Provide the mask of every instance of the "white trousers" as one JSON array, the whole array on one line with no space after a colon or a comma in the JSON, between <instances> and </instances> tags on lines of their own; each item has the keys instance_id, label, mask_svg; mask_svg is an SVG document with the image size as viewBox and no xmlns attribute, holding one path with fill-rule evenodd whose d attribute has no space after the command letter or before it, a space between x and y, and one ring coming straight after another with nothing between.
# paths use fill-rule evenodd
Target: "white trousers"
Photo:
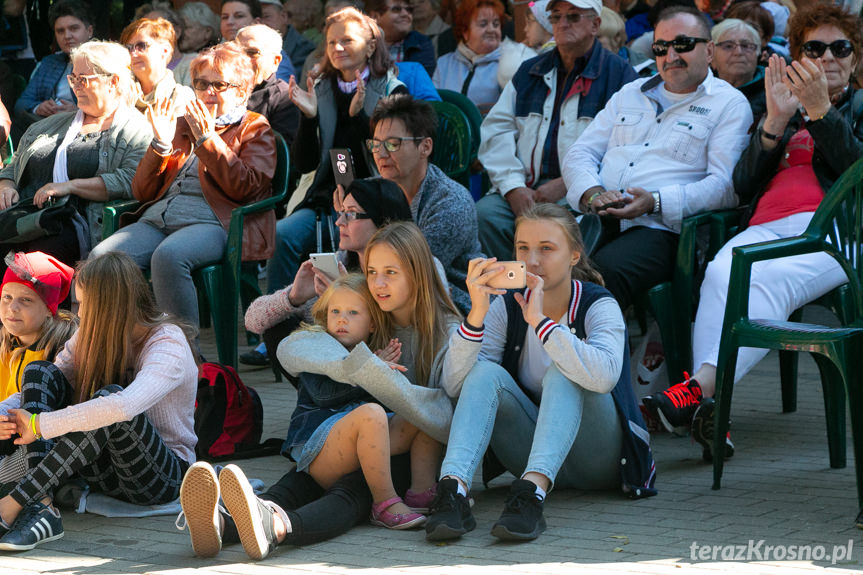
<instances>
[{"instance_id":1,"label":"white trousers","mask_svg":"<svg viewBox=\"0 0 863 575\"><path fill-rule=\"evenodd\" d=\"M752 266L749 303L749 316L754 319L787 320L792 313L806 303L816 299L848 281L837 261L823 252L757 262ZM807 227L813 212L795 214L775 221L749 227L726 243L708 265L701 288L693 335L693 366L696 372L704 365L716 366L728 293L733 247L800 235ZM736 383L769 352L765 349L740 348L735 375Z\"/></svg>"}]
</instances>

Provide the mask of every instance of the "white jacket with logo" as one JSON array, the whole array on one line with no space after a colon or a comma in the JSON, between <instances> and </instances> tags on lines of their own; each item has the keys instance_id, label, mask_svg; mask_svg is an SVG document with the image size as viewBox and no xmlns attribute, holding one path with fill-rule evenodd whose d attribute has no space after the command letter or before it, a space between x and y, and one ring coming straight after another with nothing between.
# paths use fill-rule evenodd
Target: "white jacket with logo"
<instances>
[{"instance_id":1,"label":"white jacket with logo","mask_svg":"<svg viewBox=\"0 0 863 575\"><path fill-rule=\"evenodd\" d=\"M663 110L655 95L662 87L662 78L658 75L630 83L616 93L566 154L561 167L569 202L576 210L585 191L594 186L624 191L632 186L660 194L661 214L639 216L631 224L679 232L684 217L710 210L734 207L737 203L732 181L733 169L749 138L748 130L753 121L748 101L738 90L708 71L707 77L689 97Z\"/></svg>"}]
</instances>

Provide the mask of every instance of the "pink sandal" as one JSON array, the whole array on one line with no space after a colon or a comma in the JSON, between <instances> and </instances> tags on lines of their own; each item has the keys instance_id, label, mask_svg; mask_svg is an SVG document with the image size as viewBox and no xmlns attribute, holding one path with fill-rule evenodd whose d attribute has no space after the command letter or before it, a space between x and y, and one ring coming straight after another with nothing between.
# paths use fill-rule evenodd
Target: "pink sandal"
<instances>
[{"instance_id":1,"label":"pink sandal","mask_svg":"<svg viewBox=\"0 0 863 575\"><path fill-rule=\"evenodd\" d=\"M425 523L426 519L425 515L418 513L396 514L386 510L394 504L403 502L402 498L395 497L379 503L372 504L370 522L374 525L385 527L390 529L403 530L421 526Z\"/></svg>"},{"instance_id":2,"label":"pink sandal","mask_svg":"<svg viewBox=\"0 0 863 575\"><path fill-rule=\"evenodd\" d=\"M436 494L436 487L435 485L423 491L415 491L408 489L404 497L405 504L412 509L412 511L419 513L428 513Z\"/></svg>"}]
</instances>

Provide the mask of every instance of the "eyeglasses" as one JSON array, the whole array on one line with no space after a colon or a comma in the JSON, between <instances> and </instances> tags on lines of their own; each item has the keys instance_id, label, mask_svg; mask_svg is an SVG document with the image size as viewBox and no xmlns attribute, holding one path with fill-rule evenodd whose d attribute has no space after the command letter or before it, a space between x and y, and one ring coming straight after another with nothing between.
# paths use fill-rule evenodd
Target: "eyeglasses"
<instances>
[{"instance_id":1,"label":"eyeglasses","mask_svg":"<svg viewBox=\"0 0 863 575\"><path fill-rule=\"evenodd\" d=\"M129 44L125 45L125 47L131 55L137 52L145 52L149 48L151 44L145 41L141 41L134 44Z\"/></svg>"},{"instance_id":2,"label":"eyeglasses","mask_svg":"<svg viewBox=\"0 0 863 575\"><path fill-rule=\"evenodd\" d=\"M223 81L209 81L202 79L194 79L191 84L195 90L203 92L212 87L215 92L220 93L225 91L230 88L239 88L239 85Z\"/></svg>"},{"instance_id":3,"label":"eyeglasses","mask_svg":"<svg viewBox=\"0 0 863 575\"><path fill-rule=\"evenodd\" d=\"M79 86L86 88L90 88L90 83L101 77L113 76L113 74L107 74L101 73L86 75L78 75L73 73L66 76L68 82L72 87Z\"/></svg>"},{"instance_id":4,"label":"eyeglasses","mask_svg":"<svg viewBox=\"0 0 863 575\"><path fill-rule=\"evenodd\" d=\"M752 54L760 47L756 44L751 42L729 40L716 43L717 47L726 52L732 52L739 48L743 53Z\"/></svg>"},{"instance_id":5,"label":"eyeglasses","mask_svg":"<svg viewBox=\"0 0 863 575\"><path fill-rule=\"evenodd\" d=\"M556 25L564 18L569 24L576 24L583 19L590 19L595 17L596 13L587 13L571 12L566 14L554 13L548 16L548 20L552 25Z\"/></svg>"},{"instance_id":6,"label":"eyeglasses","mask_svg":"<svg viewBox=\"0 0 863 575\"><path fill-rule=\"evenodd\" d=\"M397 4L390 7L389 11L395 14L401 13L403 11L411 15L414 11L414 7L409 5L401 5Z\"/></svg>"},{"instance_id":7,"label":"eyeglasses","mask_svg":"<svg viewBox=\"0 0 863 575\"><path fill-rule=\"evenodd\" d=\"M708 43L710 40L703 38L699 38L680 35L670 41L662 40L655 40L652 45L652 51L655 57L662 57L667 55L669 47L673 48L677 54L693 51L698 43Z\"/></svg>"},{"instance_id":8,"label":"eyeglasses","mask_svg":"<svg viewBox=\"0 0 863 575\"><path fill-rule=\"evenodd\" d=\"M262 54L261 50L253 48L248 48L244 50L244 51L246 55L253 59L257 58Z\"/></svg>"},{"instance_id":9,"label":"eyeglasses","mask_svg":"<svg viewBox=\"0 0 863 575\"><path fill-rule=\"evenodd\" d=\"M821 58L824 54L827 48L829 48L834 57L840 59L848 57L854 52L854 48L851 42L846 39L833 41L829 44L815 40L805 42L802 46L802 50L805 56L813 59L817 58Z\"/></svg>"},{"instance_id":10,"label":"eyeglasses","mask_svg":"<svg viewBox=\"0 0 863 575\"><path fill-rule=\"evenodd\" d=\"M423 140L425 137L390 137L385 140L371 139L366 139L366 146L370 153L375 154L380 152L382 147L386 149L387 152L392 153L398 151L404 141L416 141Z\"/></svg>"},{"instance_id":11,"label":"eyeglasses","mask_svg":"<svg viewBox=\"0 0 863 575\"><path fill-rule=\"evenodd\" d=\"M357 220L367 219L371 219L370 215L364 212L348 211L336 211L337 217L337 221L343 218L347 222L351 222Z\"/></svg>"}]
</instances>

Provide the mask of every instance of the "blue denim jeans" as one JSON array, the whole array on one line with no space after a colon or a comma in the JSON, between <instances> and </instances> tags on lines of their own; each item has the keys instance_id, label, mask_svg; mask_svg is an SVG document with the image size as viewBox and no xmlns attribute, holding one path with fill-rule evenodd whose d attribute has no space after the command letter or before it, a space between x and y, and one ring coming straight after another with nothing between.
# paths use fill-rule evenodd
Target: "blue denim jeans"
<instances>
[{"instance_id":1,"label":"blue denim jeans","mask_svg":"<svg viewBox=\"0 0 863 575\"><path fill-rule=\"evenodd\" d=\"M267 265L267 292L272 293L291 284L304 258L308 253L313 253L317 250L316 231L316 215L315 210L308 208L301 208L276 223L276 244L275 251ZM334 238L329 242L329 228L326 221L322 219L322 248L324 252L336 251L338 244L338 230L333 223Z\"/></svg>"},{"instance_id":2,"label":"blue denim jeans","mask_svg":"<svg viewBox=\"0 0 863 575\"><path fill-rule=\"evenodd\" d=\"M469 489L475 472L489 444L505 468L518 477L530 472L542 473L556 486L586 489L605 489L619 486L622 430L612 396L589 391L566 379L553 365L546 373L542 383L542 399L539 407L532 402L503 367L492 362L478 361L465 379L453 417L446 454L441 468L441 477L452 476L461 479Z\"/></svg>"}]
</instances>

